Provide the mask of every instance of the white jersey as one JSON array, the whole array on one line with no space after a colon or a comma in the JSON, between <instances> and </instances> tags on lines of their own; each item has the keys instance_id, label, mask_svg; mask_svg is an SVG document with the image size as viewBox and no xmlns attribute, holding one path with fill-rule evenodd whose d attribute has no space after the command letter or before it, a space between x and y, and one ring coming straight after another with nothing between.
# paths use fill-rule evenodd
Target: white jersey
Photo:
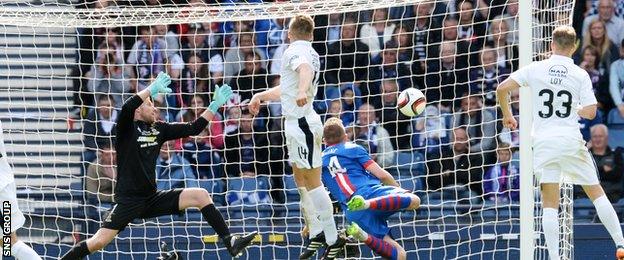
<instances>
[{"instance_id":1,"label":"white jersey","mask_svg":"<svg viewBox=\"0 0 624 260\"><path fill-rule=\"evenodd\" d=\"M532 132L533 138L538 139L546 137L561 136L581 139L578 110L580 108L598 103L594 95L590 78L587 72L573 63L571 58L553 54L549 59L533 63L512 73L510 77L522 87L528 87L532 88L533 112L533 125Z\"/></svg>"},{"instance_id":2,"label":"white jersey","mask_svg":"<svg viewBox=\"0 0 624 260\"><path fill-rule=\"evenodd\" d=\"M311 42L307 41L294 41L284 52L282 58L280 76L281 98L282 112L286 119L297 119L316 113L313 108L312 104L317 92L320 67L319 55L312 47ZM314 73L312 84L308 89L307 96L309 101L303 107L299 107L296 102L298 92L299 76L296 70L303 63L310 65Z\"/></svg>"},{"instance_id":3,"label":"white jersey","mask_svg":"<svg viewBox=\"0 0 624 260\"><path fill-rule=\"evenodd\" d=\"M1 124L0 125L0 190L2 190L7 184L15 182L14 181L14 179L12 170L7 160L6 148L5 148L3 132Z\"/></svg>"}]
</instances>

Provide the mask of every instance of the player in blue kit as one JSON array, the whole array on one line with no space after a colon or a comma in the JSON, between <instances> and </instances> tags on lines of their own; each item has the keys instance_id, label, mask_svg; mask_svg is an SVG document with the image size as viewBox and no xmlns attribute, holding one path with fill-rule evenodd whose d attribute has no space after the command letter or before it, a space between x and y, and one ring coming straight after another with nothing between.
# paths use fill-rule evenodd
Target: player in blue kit
<instances>
[{"instance_id":1,"label":"player in blue kit","mask_svg":"<svg viewBox=\"0 0 624 260\"><path fill-rule=\"evenodd\" d=\"M388 217L401 210L413 210L419 207L420 203L419 197L401 188L392 176L375 162L364 148L354 143L349 142L343 125L340 119L331 118L324 124L323 135L327 147L322 153L322 181L336 200L337 199L346 215L347 220L351 223L347 229L347 234L364 243L375 252L385 258L394 259L406 259L406 252L394 239L389 236Z\"/></svg>"}]
</instances>

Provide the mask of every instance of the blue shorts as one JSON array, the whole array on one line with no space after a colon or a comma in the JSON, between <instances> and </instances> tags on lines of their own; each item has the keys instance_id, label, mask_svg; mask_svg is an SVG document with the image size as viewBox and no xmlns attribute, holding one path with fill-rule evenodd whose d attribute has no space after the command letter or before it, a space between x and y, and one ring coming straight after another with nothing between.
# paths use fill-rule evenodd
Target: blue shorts
<instances>
[{"instance_id":1,"label":"blue shorts","mask_svg":"<svg viewBox=\"0 0 624 260\"><path fill-rule=\"evenodd\" d=\"M373 211L369 210L353 211L347 210L345 215L348 221L357 223L361 228L369 234L381 239L387 235L390 230L388 226L387 219L397 212L395 211ZM399 187L389 186L380 186L375 186L361 193L356 192L355 194L362 196L366 199L371 199L394 194L403 194L409 192Z\"/></svg>"}]
</instances>

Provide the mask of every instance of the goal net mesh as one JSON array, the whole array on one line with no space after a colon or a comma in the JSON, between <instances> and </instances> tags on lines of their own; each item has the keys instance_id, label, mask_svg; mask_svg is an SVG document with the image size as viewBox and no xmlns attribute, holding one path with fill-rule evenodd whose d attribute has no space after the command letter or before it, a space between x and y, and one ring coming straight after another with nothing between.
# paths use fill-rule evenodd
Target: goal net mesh
<instances>
[{"instance_id":1,"label":"goal net mesh","mask_svg":"<svg viewBox=\"0 0 624 260\"><path fill-rule=\"evenodd\" d=\"M421 209L390 216L391 235L406 248L408 259L519 259L519 179L518 132L503 129L495 99L495 87L519 67L519 26L533 27L533 60L547 58L552 28L571 23L573 1L533 0L533 25L518 24L518 0L469 1L369 0L252 1L152 0L109 1L1 0L0 5L0 89L0 113L8 157L15 175L19 205L28 219L18 235L46 258L58 258L77 242L94 235L112 206L116 166L115 143L115 120L124 101L162 71L172 76L174 93L153 100L164 122L188 122L194 120L209 104L215 85L230 84L236 94L199 136L164 143L155 173L158 189L197 187L208 190L234 233L261 231L244 259L292 259L298 257L303 242L301 232L303 224L296 187L287 157L280 103L268 103L254 119L245 109L245 100L266 88L278 85L282 55L288 44L288 18L301 13L312 15L316 23L313 46L321 56L321 75L314 107L323 119L338 117L344 122L350 139L366 148L377 162L394 176L402 187L421 196ZM139 219L131 223L109 246L89 259L153 259L165 252L175 251L187 259L212 259L229 257L198 210L186 210L186 214ZM396 110L397 93L413 86L426 94L428 105L423 115L409 119ZM562 250L572 260L571 189L564 189ZM373 257L370 248L349 246L349 257ZM547 259L542 235L537 237L536 257ZM339 228L347 224L338 206L335 215ZM518 93L512 93L513 112L518 115ZM536 189L536 217L540 216L538 194ZM539 219L535 219L536 233L540 235Z\"/></svg>"}]
</instances>

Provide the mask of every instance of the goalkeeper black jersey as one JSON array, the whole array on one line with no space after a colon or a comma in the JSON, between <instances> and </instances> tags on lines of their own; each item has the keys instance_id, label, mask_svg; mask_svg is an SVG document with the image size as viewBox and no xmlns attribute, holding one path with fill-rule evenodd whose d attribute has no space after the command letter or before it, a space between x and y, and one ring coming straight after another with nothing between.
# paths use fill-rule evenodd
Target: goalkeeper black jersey
<instances>
[{"instance_id":1,"label":"goalkeeper black jersey","mask_svg":"<svg viewBox=\"0 0 624 260\"><path fill-rule=\"evenodd\" d=\"M117 183L115 190L115 199L118 203L131 202L148 197L156 192L155 174L156 163L162 144L166 141L199 134L207 126L208 121L202 117L190 123L166 123L160 121L150 125L142 121L134 121L134 115L135 111L143 102L139 95L135 95L125 102L117 121L117 129L116 148L118 172L116 177Z\"/></svg>"}]
</instances>

